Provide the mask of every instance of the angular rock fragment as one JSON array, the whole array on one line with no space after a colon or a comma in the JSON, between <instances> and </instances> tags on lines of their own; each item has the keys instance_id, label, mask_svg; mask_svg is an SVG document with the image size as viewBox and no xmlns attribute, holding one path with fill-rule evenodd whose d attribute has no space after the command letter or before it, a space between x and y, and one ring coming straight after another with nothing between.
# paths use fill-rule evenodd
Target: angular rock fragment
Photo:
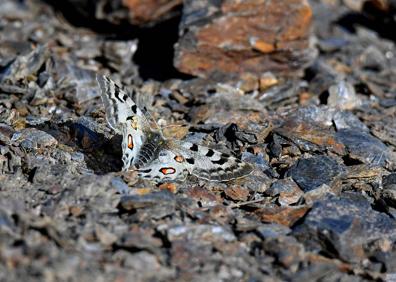
<instances>
[{"instance_id":1,"label":"angular rock fragment","mask_svg":"<svg viewBox=\"0 0 396 282\"><path fill-rule=\"evenodd\" d=\"M172 214L175 212L175 199L174 195L170 192L166 190L161 190L163 191L140 195L122 196L120 202L119 207L120 209L128 212L135 213L134 215L138 221L142 221L148 218L152 218L159 219Z\"/></svg>"},{"instance_id":2,"label":"angular rock fragment","mask_svg":"<svg viewBox=\"0 0 396 282\"><path fill-rule=\"evenodd\" d=\"M266 71L272 71L278 73L284 73L295 72L305 66L314 52L309 51L308 39L310 28L311 10L307 0L288 0L274 1L256 0L247 2L234 0L220 1L205 0L201 1L190 0L184 2L183 17L180 26L181 37L176 46L175 65L180 71L202 77L206 77L213 73L223 73L228 74L249 72L259 76Z\"/></svg>"},{"instance_id":3,"label":"angular rock fragment","mask_svg":"<svg viewBox=\"0 0 396 282\"><path fill-rule=\"evenodd\" d=\"M346 110L350 110L360 106L361 102L359 98L356 94L354 87L349 82L341 80L335 84L331 85L329 89L328 105L339 109Z\"/></svg>"},{"instance_id":4,"label":"angular rock fragment","mask_svg":"<svg viewBox=\"0 0 396 282\"><path fill-rule=\"evenodd\" d=\"M259 234L263 239L270 238L276 238L281 236L285 236L292 232L292 230L288 227L284 225L273 223L271 224L264 224L257 228L257 231Z\"/></svg>"},{"instance_id":5,"label":"angular rock fragment","mask_svg":"<svg viewBox=\"0 0 396 282\"><path fill-rule=\"evenodd\" d=\"M193 225L175 226L170 228L167 232L167 236L169 241L173 242L174 241L182 240L186 240L203 244L216 241L221 240L225 242L230 242L236 240L235 235L228 229L218 225L206 225L200 224L202 225Z\"/></svg>"},{"instance_id":6,"label":"angular rock fragment","mask_svg":"<svg viewBox=\"0 0 396 282\"><path fill-rule=\"evenodd\" d=\"M344 145L336 140L335 135L333 131L318 126L312 121L309 122L305 121L300 121L290 118L280 127L275 129L276 135L280 135L286 138L295 144L302 151L308 151L329 150L341 155L345 154L345 149Z\"/></svg>"},{"instance_id":7,"label":"angular rock fragment","mask_svg":"<svg viewBox=\"0 0 396 282\"><path fill-rule=\"evenodd\" d=\"M213 193L209 191L205 188L199 186L195 186L190 188L186 191L186 195L187 195L192 199L196 200L198 205L203 207L214 206L221 203L221 198L217 196Z\"/></svg>"},{"instance_id":8,"label":"angular rock fragment","mask_svg":"<svg viewBox=\"0 0 396 282\"><path fill-rule=\"evenodd\" d=\"M367 126L356 116L351 112L347 111L343 111L325 106L317 107L319 106L309 106L307 107L303 107L298 109L288 117L287 121L293 123L301 123L299 122L305 123L311 126L315 125L319 127L329 128L334 125L337 130L346 128L358 130L368 132L369 130Z\"/></svg>"},{"instance_id":9,"label":"angular rock fragment","mask_svg":"<svg viewBox=\"0 0 396 282\"><path fill-rule=\"evenodd\" d=\"M325 156L315 156L311 158L303 159L298 160L296 164L290 168L287 174L289 176L297 183L304 192L307 192L317 188L324 184L330 184L339 176L345 171L345 168L340 164L333 158Z\"/></svg>"},{"instance_id":10,"label":"angular rock fragment","mask_svg":"<svg viewBox=\"0 0 396 282\"><path fill-rule=\"evenodd\" d=\"M255 213L260 219L260 220L264 222L281 224L289 227L296 223L300 219L304 216L309 209L309 206L270 206L266 207L257 210Z\"/></svg>"},{"instance_id":11,"label":"angular rock fragment","mask_svg":"<svg viewBox=\"0 0 396 282\"><path fill-rule=\"evenodd\" d=\"M172 11L174 11L184 2L181 0L122 0L123 4L129 9L129 13L130 17L132 23L137 25L153 23L166 18L172 15Z\"/></svg>"},{"instance_id":12,"label":"angular rock fragment","mask_svg":"<svg viewBox=\"0 0 396 282\"><path fill-rule=\"evenodd\" d=\"M49 51L48 46L44 45L40 45L35 49L25 55L19 56L9 65L0 72L0 82L4 81L9 80L13 82L23 79L30 75L36 75L38 71L45 61L49 56Z\"/></svg>"},{"instance_id":13,"label":"angular rock fragment","mask_svg":"<svg viewBox=\"0 0 396 282\"><path fill-rule=\"evenodd\" d=\"M273 197L278 196L278 202L282 205L288 205L296 203L304 193L292 179L288 178L286 179L282 179L277 181L272 184L270 188L265 191L265 194L270 196Z\"/></svg>"},{"instance_id":14,"label":"angular rock fragment","mask_svg":"<svg viewBox=\"0 0 396 282\"><path fill-rule=\"evenodd\" d=\"M340 143L344 144L349 154L347 155L351 158L362 162L368 164L375 166L384 166L387 164L395 165L395 159L394 155L390 149L383 143L378 139L374 137L367 133L356 130L346 129L340 129L336 134L337 139Z\"/></svg>"},{"instance_id":15,"label":"angular rock fragment","mask_svg":"<svg viewBox=\"0 0 396 282\"><path fill-rule=\"evenodd\" d=\"M386 203L394 208L396 208L396 173L392 173L382 178L382 182L383 188L380 192L381 196L381 198L385 200Z\"/></svg>"},{"instance_id":16,"label":"angular rock fragment","mask_svg":"<svg viewBox=\"0 0 396 282\"><path fill-rule=\"evenodd\" d=\"M121 75L126 75L137 76L138 70L132 66L132 58L135 53L137 49L138 44L137 40L131 40L129 41L108 41L104 42L102 49L103 54L109 62L107 63L114 69L121 73Z\"/></svg>"},{"instance_id":17,"label":"angular rock fragment","mask_svg":"<svg viewBox=\"0 0 396 282\"><path fill-rule=\"evenodd\" d=\"M230 187L226 189L224 191L227 197L235 201L245 201L248 199L249 195L249 190L246 188L238 186L233 186L235 187Z\"/></svg>"},{"instance_id":18,"label":"angular rock fragment","mask_svg":"<svg viewBox=\"0 0 396 282\"><path fill-rule=\"evenodd\" d=\"M295 227L293 233L309 250L325 252L334 257L338 257L343 260L351 262L357 262L361 261L365 258L364 245L374 240L381 238L387 238L391 240L396 240L396 228L395 221L385 214L372 210L369 202L363 196L356 194L351 194L340 197L334 196L329 196L324 199L315 202L311 210L306 216L303 223Z\"/></svg>"},{"instance_id":19,"label":"angular rock fragment","mask_svg":"<svg viewBox=\"0 0 396 282\"><path fill-rule=\"evenodd\" d=\"M161 243L160 239L154 237L153 230L148 228L147 229L141 228L137 226L133 226L129 229L124 232L121 237L116 243L118 247L126 248L134 248L144 250L142 249L149 250L155 253L155 248L161 247Z\"/></svg>"},{"instance_id":20,"label":"angular rock fragment","mask_svg":"<svg viewBox=\"0 0 396 282\"><path fill-rule=\"evenodd\" d=\"M13 140L19 142L21 147L28 150L39 149L37 148L53 147L57 145L58 141L51 135L43 131L35 129L36 128L28 128L24 129L20 132L15 133L13 136Z\"/></svg>"},{"instance_id":21,"label":"angular rock fragment","mask_svg":"<svg viewBox=\"0 0 396 282\"><path fill-rule=\"evenodd\" d=\"M293 237L289 236L282 236L275 238L270 238L263 243L264 249L275 257L277 262L282 265L286 268L296 270L299 262L304 259L305 255L305 251L304 246Z\"/></svg>"},{"instance_id":22,"label":"angular rock fragment","mask_svg":"<svg viewBox=\"0 0 396 282\"><path fill-rule=\"evenodd\" d=\"M141 26L151 25L173 16L177 12L177 8L182 4L183 0L119 0L115 1L109 0L92 1L88 0L68 0L60 2L50 0L49 2L61 10L70 10L76 18L83 18L89 21L105 21L116 25L128 21L134 25L143 25Z\"/></svg>"},{"instance_id":23,"label":"angular rock fragment","mask_svg":"<svg viewBox=\"0 0 396 282\"><path fill-rule=\"evenodd\" d=\"M65 99L72 102L81 104L99 96L99 90L97 87L95 76L95 72L80 67L62 60L58 60L54 59L54 67L50 70L54 78L57 82L59 88L66 90L65 93Z\"/></svg>"},{"instance_id":24,"label":"angular rock fragment","mask_svg":"<svg viewBox=\"0 0 396 282\"><path fill-rule=\"evenodd\" d=\"M0 123L0 142L3 144L9 144L13 135L15 132L15 130L11 127L6 124L2 123Z\"/></svg>"},{"instance_id":25,"label":"angular rock fragment","mask_svg":"<svg viewBox=\"0 0 396 282\"><path fill-rule=\"evenodd\" d=\"M174 196L170 192L163 190L165 191L157 192L141 196L123 196L121 199L120 206L124 209L128 211L147 207L152 207L160 203L163 204L170 203L174 203Z\"/></svg>"}]
</instances>

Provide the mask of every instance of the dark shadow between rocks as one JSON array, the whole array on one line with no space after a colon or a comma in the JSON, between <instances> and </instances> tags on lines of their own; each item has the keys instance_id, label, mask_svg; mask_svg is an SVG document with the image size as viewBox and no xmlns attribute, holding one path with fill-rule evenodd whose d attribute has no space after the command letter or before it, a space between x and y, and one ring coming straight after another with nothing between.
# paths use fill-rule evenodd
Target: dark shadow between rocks
<instances>
[{"instance_id":1,"label":"dark shadow between rocks","mask_svg":"<svg viewBox=\"0 0 396 282\"><path fill-rule=\"evenodd\" d=\"M84 160L88 168L93 170L95 173L100 175L112 172L117 172L121 170L122 166L121 156L122 158L121 145L122 137L118 135L113 136L111 139L107 139L103 134L95 132L84 125L70 121L58 124L49 122L38 125L34 127L51 135L61 144L71 147L74 152L81 152L84 156Z\"/></svg>"},{"instance_id":2,"label":"dark shadow between rocks","mask_svg":"<svg viewBox=\"0 0 396 282\"><path fill-rule=\"evenodd\" d=\"M336 23L344 28L350 32L356 33L356 26L362 26L378 33L380 37L388 39L396 42L396 35L394 31L396 27L396 22L394 21L385 14L377 14L380 12L373 12L373 10L365 6L362 13L348 13L341 17Z\"/></svg>"},{"instance_id":3,"label":"dark shadow between rocks","mask_svg":"<svg viewBox=\"0 0 396 282\"><path fill-rule=\"evenodd\" d=\"M193 76L181 73L173 66L174 50L174 46L178 39L178 28L181 16L177 16L152 27L139 29L137 37L139 41L137 50L134 56L134 61L139 67L139 74L143 80L151 79L163 81L173 78L176 78L185 80L193 78Z\"/></svg>"}]
</instances>

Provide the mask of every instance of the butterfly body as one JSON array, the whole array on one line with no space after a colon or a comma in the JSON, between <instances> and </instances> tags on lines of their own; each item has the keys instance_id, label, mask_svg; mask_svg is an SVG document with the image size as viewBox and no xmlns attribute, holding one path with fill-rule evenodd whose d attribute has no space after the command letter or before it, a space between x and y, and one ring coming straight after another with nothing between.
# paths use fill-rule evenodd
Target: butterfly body
<instances>
[{"instance_id":1,"label":"butterfly body","mask_svg":"<svg viewBox=\"0 0 396 282\"><path fill-rule=\"evenodd\" d=\"M147 112L140 109L127 94L124 90L123 90L111 80L104 76L98 76L97 78L101 91L101 95L105 108L107 122L112 129L123 136L122 147L123 154L122 158L124 171L131 169L137 170L140 177L157 181L172 181L184 179L190 174L211 181L227 181L245 176L252 171L251 166L228 154L225 154L194 143L188 142L165 139L159 130L154 129L158 126L151 121Z\"/></svg>"}]
</instances>

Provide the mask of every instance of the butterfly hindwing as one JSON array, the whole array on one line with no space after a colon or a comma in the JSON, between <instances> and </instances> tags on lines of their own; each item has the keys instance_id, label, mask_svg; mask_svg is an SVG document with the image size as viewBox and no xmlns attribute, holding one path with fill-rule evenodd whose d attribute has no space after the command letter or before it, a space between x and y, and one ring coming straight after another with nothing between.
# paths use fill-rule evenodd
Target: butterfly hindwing
<instances>
[{"instance_id":1,"label":"butterfly hindwing","mask_svg":"<svg viewBox=\"0 0 396 282\"><path fill-rule=\"evenodd\" d=\"M138 170L138 175L141 177L158 181L171 181L185 179L189 173L187 166L185 165L185 161L182 155L176 153L168 149L164 149L159 152L158 157L145 167Z\"/></svg>"},{"instance_id":2,"label":"butterfly hindwing","mask_svg":"<svg viewBox=\"0 0 396 282\"><path fill-rule=\"evenodd\" d=\"M189 142L183 142L179 145L184 149L182 153L186 161L186 165L190 173L200 178L212 181L227 181L243 177L251 173L252 169L251 165L245 163L233 156L199 145Z\"/></svg>"},{"instance_id":3,"label":"butterfly hindwing","mask_svg":"<svg viewBox=\"0 0 396 282\"><path fill-rule=\"evenodd\" d=\"M219 152L203 146L188 142L181 142L180 144L171 146L171 148L167 148L160 151L157 158L147 165L138 170L139 176L157 181L174 180L184 179L189 173L200 178L212 181L227 181L243 177L250 173L252 170L251 166L230 155Z\"/></svg>"}]
</instances>

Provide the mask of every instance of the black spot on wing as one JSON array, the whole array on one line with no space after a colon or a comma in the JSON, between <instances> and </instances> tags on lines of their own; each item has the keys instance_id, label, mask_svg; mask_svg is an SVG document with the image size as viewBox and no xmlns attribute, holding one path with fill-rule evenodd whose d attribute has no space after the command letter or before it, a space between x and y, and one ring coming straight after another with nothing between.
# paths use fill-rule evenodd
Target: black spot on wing
<instances>
[{"instance_id":1,"label":"black spot on wing","mask_svg":"<svg viewBox=\"0 0 396 282\"><path fill-rule=\"evenodd\" d=\"M235 167L228 167L223 170L227 173L231 173L238 168Z\"/></svg>"},{"instance_id":2,"label":"black spot on wing","mask_svg":"<svg viewBox=\"0 0 396 282\"><path fill-rule=\"evenodd\" d=\"M134 104L131 108L133 113L136 114L137 112L137 106L135 105Z\"/></svg>"},{"instance_id":3,"label":"black spot on wing","mask_svg":"<svg viewBox=\"0 0 396 282\"><path fill-rule=\"evenodd\" d=\"M129 116L125 119L128 120L132 120L133 118L133 116Z\"/></svg>"},{"instance_id":4,"label":"black spot on wing","mask_svg":"<svg viewBox=\"0 0 396 282\"><path fill-rule=\"evenodd\" d=\"M123 98L123 99L125 103L128 97L125 93L122 98Z\"/></svg>"},{"instance_id":5,"label":"black spot on wing","mask_svg":"<svg viewBox=\"0 0 396 282\"><path fill-rule=\"evenodd\" d=\"M122 103L124 103L124 102L120 97L120 90L118 86L116 85L114 85L114 94L117 100L118 100Z\"/></svg>"},{"instance_id":6,"label":"black spot on wing","mask_svg":"<svg viewBox=\"0 0 396 282\"><path fill-rule=\"evenodd\" d=\"M211 160L212 163L215 164L222 165L228 161L228 158L221 157L219 160L215 161Z\"/></svg>"},{"instance_id":7,"label":"black spot on wing","mask_svg":"<svg viewBox=\"0 0 396 282\"><path fill-rule=\"evenodd\" d=\"M187 158L186 161L190 164L194 164L195 162L194 158Z\"/></svg>"},{"instance_id":8,"label":"black spot on wing","mask_svg":"<svg viewBox=\"0 0 396 282\"><path fill-rule=\"evenodd\" d=\"M153 170L151 169L148 169L144 170L139 170L140 173L149 173Z\"/></svg>"},{"instance_id":9,"label":"black spot on wing","mask_svg":"<svg viewBox=\"0 0 396 282\"><path fill-rule=\"evenodd\" d=\"M198 151L198 145L194 144L190 147L191 152L192 151Z\"/></svg>"},{"instance_id":10,"label":"black spot on wing","mask_svg":"<svg viewBox=\"0 0 396 282\"><path fill-rule=\"evenodd\" d=\"M209 157L213 156L215 152L211 149L210 148L206 154L207 157Z\"/></svg>"}]
</instances>

